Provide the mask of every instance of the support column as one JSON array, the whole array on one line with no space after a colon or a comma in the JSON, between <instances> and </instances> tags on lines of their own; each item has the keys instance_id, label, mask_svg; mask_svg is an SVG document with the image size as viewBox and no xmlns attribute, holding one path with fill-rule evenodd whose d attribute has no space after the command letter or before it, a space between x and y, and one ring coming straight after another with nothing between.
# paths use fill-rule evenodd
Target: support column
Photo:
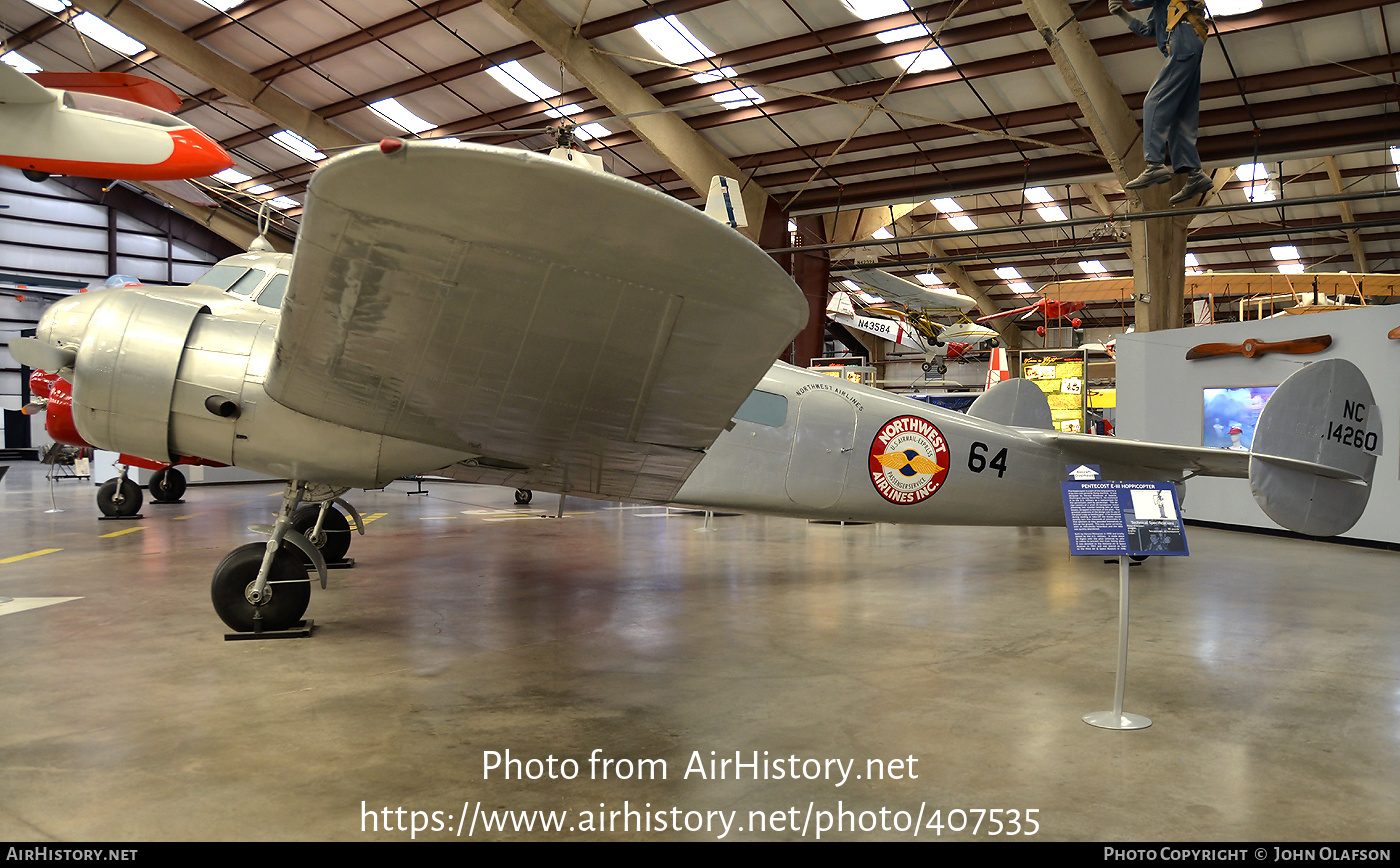
<instances>
[{"instance_id":1,"label":"support column","mask_svg":"<svg viewBox=\"0 0 1400 868\"><path fill-rule=\"evenodd\" d=\"M807 325L795 340L795 351L792 363L800 367L806 367L813 358L821 356L824 342L825 324L825 314L830 276L830 258L827 250L793 254L794 278L808 301L809 317ZM816 215L797 218L798 235L804 242L824 243L825 237L822 217Z\"/></svg>"}]
</instances>

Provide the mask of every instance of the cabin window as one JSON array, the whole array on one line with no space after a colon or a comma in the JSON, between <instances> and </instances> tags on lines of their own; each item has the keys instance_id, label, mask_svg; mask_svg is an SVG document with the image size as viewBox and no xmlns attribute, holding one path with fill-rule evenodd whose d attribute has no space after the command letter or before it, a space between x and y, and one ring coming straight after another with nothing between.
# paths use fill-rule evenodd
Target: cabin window
<instances>
[{"instance_id":1,"label":"cabin window","mask_svg":"<svg viewBox=\"0 0 1400 868\"><path fill-rule=\"evenodd\" d=\"M245 297L249 297L262 283L267 276L267 272L260 269L252 269L239 278L226 290L232 294Z\"/></svg>"},{"instance_id":2,"label":"cabin window","mask_svg":"<svg viewBox=\"0 0 1400 868\"><path fill-rule=\"evenodd\" d=\"M286 292L289 274L275 274L264 290L258 296L257 303L262 306L279 309Z\"/></svg>"},{"instance_id":3,"label":"cabin window","mask_svg":"<svg viewBox=\"0 0 1400 868\"><path fill-rule=\"evenodd\" d=\"M754 390L734 415L735 419L772 427L782 427L786 421L788 400L785 396L758 390Z\"/></svg>"},{"instance_id":4,"label":"cabin window","mask_svg":"<svg viewBox=\"0 0 1400 868\"><path fill-rule=\"evenodd\" d=\"M206 286L225 291L249 270L246 266L221 264L215 266L194 282L194 285Z\"/></svg>"}]
</instances>

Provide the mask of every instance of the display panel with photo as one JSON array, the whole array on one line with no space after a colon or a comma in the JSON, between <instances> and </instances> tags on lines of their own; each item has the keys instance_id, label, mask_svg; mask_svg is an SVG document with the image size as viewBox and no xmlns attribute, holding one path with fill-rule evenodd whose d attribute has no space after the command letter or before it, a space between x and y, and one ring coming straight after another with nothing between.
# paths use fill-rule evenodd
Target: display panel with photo
<instances>
[{"instance_id":1,"label":"display panel with photo","mask_svg":"<svg viewBox=\"0 0 1400 868\"><path fill-rule=\"evenodd\" d=\"M1211 448L1233 449L1240 451L1249 451L1260 413L1277 386L1256 386L1252 387L1211 388L1203 389L1203 433L1202 445Z\"/></svg>"}]
</instances>

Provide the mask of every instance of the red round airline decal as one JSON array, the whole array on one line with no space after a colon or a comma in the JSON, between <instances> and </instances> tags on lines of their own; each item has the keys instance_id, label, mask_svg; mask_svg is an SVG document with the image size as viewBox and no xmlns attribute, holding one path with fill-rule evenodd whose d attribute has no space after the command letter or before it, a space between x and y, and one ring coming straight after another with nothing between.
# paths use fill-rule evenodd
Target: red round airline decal
<instances>
[{"instance_id":1,"label":"red round airline decal","mask_svg":"<svg viewBox=\"0 0 1400 868\"><path fill-rule=\"evenodd\" d=\"M906 415L891 419L880 428L870 447L869 470L874 487L888 501L898 504L913 504L921 502L936 493L946 479L951 460L947 440L933 423L919 417Z\"/></svg>"}]
</instances>

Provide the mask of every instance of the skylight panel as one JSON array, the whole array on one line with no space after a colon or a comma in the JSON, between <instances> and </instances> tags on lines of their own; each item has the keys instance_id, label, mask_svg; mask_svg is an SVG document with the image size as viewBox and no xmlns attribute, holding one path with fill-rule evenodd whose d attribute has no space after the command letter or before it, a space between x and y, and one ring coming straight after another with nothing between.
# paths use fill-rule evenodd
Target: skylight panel
<instances>
[{"instance_id":1,"label":"skylight panel","mask_svg":"<svg viewBox=\"0 0 1400 868\"><path fill-rule=\"evenodd\" d=\"M1262 0L1206 0L1205 6L1211 17L1225 17L1243 14L1257 10L1262 7Z\"/></svg>"},{"instance_id":2,"label":"skylight panel","mask_svg":"<svg viewBox=\"0 0 1400 868\"><path fill-rule=\"evenodd\" d=\"M728 108L756 105L764 102L765 98L752 87L741 87L713 95L713 99Z\"/></svg>"},{"instance_id":3,"label":"skylight panel","mask_svg":"<svg viewBox=\"0 0 1400 868\"><path fill-rule=\"evenodd\" d=\"M1239 165L1236 170L1236 176L1243 181L1260 181L1267 180L1269 176L1268 168L1263 163L1252 163Z\"/></svg>"},{"instance_id":4,"label":"skylight panel","mask_svg":"<svg viewBox=\"0 0 1400 868\"><path fill-rule=\"evenodd\" d=\"M499 83L518 97L528 101L545 100L558 96L560 92L546 84L523 67L519 61L512 60L498 66L490 67L485 71Z\"/></svg>"},{"instance_id":5,"label":"skylight panel","mask_svg":"<svg viewBox=\"0 0 1400 868\"><path fill-rule=\"evenodd\" d=\"M994 273L1002 280L1006 281L1021 280L1021 276L1016 268L1008 266L994 268Z\"/></svg>"},{"instance_id":6,"label":"skylight panel","mask_svg":"<svg viewBox=\"0 0 1400 868\"><path fill-rule=\"evenodd\" d=\"M1105 276L1108 272L1100 260L1089 260L1087 261L1080 261L1078 264L1079 268L1086 274L1092 277Z\"/></svg>"},{"instance_id":7,"label":"skylight panel","mask_svg":"<svg viewBox=\"0 0 1400 868\"><path fill-rule=\"evenodd\" d=\"M316 162L325 158L324 154L320 152L309 142L300 136L289 130L283 130L272 135L270 139L292 153L310 162Z\"/></svg>"},{"instance_id":8,"label":"skylight panel","mask_svg":"<svg viewBox=\"0 0 1400 868\"><path fill-rule=\"evenodd\" d=\"M67 0L26 0L32 5L45 11L53 13L57 13L71 5Z\"/></svg>"},{"instance_id":9,"label":"skylight panel","mask_svg":"<svg viewBox=\"0 0 1400 868\"><path fill-rule=\"evenodd\" d=\"M268 204L276 208L283 210L296 207L300 207L300 203L293 199L287 196L280 196L267 200Z\"/></svg>"},{"instance_id":10,"label":"skylight panel","mask_svg":"<svg viewBox=\"0 0 1400 868\"><path fill-rule=\"evenodd\" d=\"M200 4L216 10L220 12L226 12L242 4L245 0L195 0Z\"/></svg>"},{"instance_id":11,"label":"skylight panel","mask_svg":"<svg viewBox=\"0 0 1400 868\"><path fill-rule=\"evenodd\" d=\"M132 38L91 13L84 12L72 20L73 27L86 36L120 54L132 56L144 51L147 46Z\"/></svg>"},{"instance_id":12,"label":"skylight panel","mask_svg":"<svg viewBox=\"0 0 1400 868\"><path fill-rule=\"evenodd\" d=\"M232 168L228 168L215 174L213 177L230 185L234 185L249 180L250 176Z\"/></svg>"},{"instance_id":13,"label":"skylight panel","mask_svg":"<svg viewBox=\"0 0 1400 868\"><path fill-rule=\"evenodd\" d=\"M1196 255L1192 253L1187 253L1184 259L1185 269L1185 273L1189 275L1198 275L1202 273L1200 269L1200 264Z\"/></svg>"},{"instance_id":14,"label":"skylight panel","mask_svg":"<svg viewBox=\"0 0 1400 868\"><path fill-rule=\"evenodd\" d=\"M863 20L870 20L909 11L909 7L905 0L841 0L842 5L846 7L850 12Z\"/></svg>"},{"instance_id":15,"label":"skylight panel","mask_svg":"<svg viewBox=\"0 0 1400 868\"><path fill-rule=\"evenodd\" d=\"M389 98L370 104L369 109L379 116L409 133L418 134L438 126L416 115L405 107L394 98Z\"/></svg>"},{"instance_id":16,"label":"skylight panel","mask_svg":"<svg viewBox=\"0 0 1400 868\"><path fill-rule=\"evenodd\" d=\"M573 130L573 134L578 138L586 141L611 135L612 131L600 123L589 123L580 125Z\"/></svg>"},{"instance_id":17,"label":"skylight panel","mask_svg":"<svg viewBox=\"0 0 1400 868\"><path fill-rule=\"evenodd\" d=\"M1302 274L1306 270L1302 262L1282 262L1278 264L1278 269L1281 273L1288 274Z\"/></svg>"},{"instance_id":18,"label":"skylight panel","mask_svg":"<svg viewBox=\"0 0 1400 868\"><path fill-rule=\"evenodd\" d=\"M1024 281L1016 281L1008 284L1009 288L1022 295L1032 294L1036 291L1031 286L1031 285Z\"/></svg>"},{"instance_id":19,"label":"skylight panel","mask_svg":"<svg viewBox=\"0 0 1400 868\"><path fill-rule=\"evenodd\" d=\"M1067 216L1059 206L1053 205L1043 205L1036 209L1041 218L1048 222L1054 222L1068 220Z\"/></svg>"},{"instance_id":20,"label":"skylight panel","mask_svg":"<svg viewBox=\"0 0 1400 868\"><path fill-rule=\"evenodd\" d=\"M42 72L42 68L27 59L15 51L11 51L0 56L0 60L21 72L26 74Z\"/></svg>"},{"instance_id":21,"label":"skylight panel","mask_svg":"<svg viewBox=\"0 0 1400 868\"><path fill-rule=\"evenodd\" d=\"M1400 183L1400 147L1392 147L1389 149L1391 166L1396 167L1396 175L1397 183Z\"/></svg>"},{"instance_id":22,"label":"skylight panel","mask_svg":"<svg viewBox=\"0 0 1400 868\"><path fill-rule=\"evenodd\" d=\"M894 60L911 73L937 70L950 67L952 63L943 50L939 48L930 47L918 52L896 56Z\"/></svg>"},{"instance_id":23,"label":"skylight panel","mask_svg":"<svg viewBox=\"0 0 1400 868\"><path fill-rule=\"evenodd\" d=\"M671 15L660 19L654 19L635 26L636 31L659 53L672 63L686 64L709 57L714 56L714 52L707 47L684 26L675 16Z\"/></svg>"},{"instance_id":24,"label":"skylight panel","mask_svg":"<svg viewBox=\"0 0 1400 868\"><path fill-rule=\"evenodd\" d=\"M270 186L265 184L258 184L242 190L242 192L255 195L260 195L271 192L274 189Z\"/></svg>"},{"instance_id":25,"label":"skylight panel","mask_svg":"<svg viewBox=\"0 0 1400 868\"><path fill-rule=\"evenodd\" d=\"M1047 204L1054 201L1054 197L1049 191L1042 187L1029 187L1024 192L1026 200L1037 204Z\"/></svg>"},{"instance_id":26,"label":"skylight panel","mask_svg":"<svg viewBox=\"0 0 1400 868\"><path fill-rule=\"evenodd\" d=\"M1292 245L1286 245L1282 246L1271 246L1270 252L1274 259L1279 261L1292 260L1299 260L1299 255L1297 247Z\"/></svg>"},{"instance_id":27,"label":"skylight panel","mask_svg":"<svg viewBox=\"0 0 1400 868\"><path fill-rule=\"evenodd\" d=\"M941 198L931 201L936 209L940 211L954 228L960 231L969 231L978 228L974 220L962 213L962 209L952 198Z\"/></svg>"},{"instance_id":28,"label":"skylight panel","mask_svg":"<svg viewBox=\"0 0 1400 868\"><path fill-rule=\"evenodd\" d=\"M925 24L915 24L878 33L877 38L882 42L888 44L918 38L927 38L930 32Z\"/></svg>"},{"instance_id":29,"label":"skylight panel","mask_svg":"<svg viewBox=\"0 0 1400 868\"><path fill-rule=\"evenodd\" d=\"M880 227L873 232L871 236L872 238L881 239L888 239L894 237L887 227Z\"/></svg>"},{"instance_id":30,"label":"skylight panel","mask_svg":"<svg viewBox=\"0 0 1400 868\"><path fill-rule=\"evenodd\" d=\"M939 288L944 286L943 282L935 273L929 272L916 275L917 280L926 287L931 288Z\"/></svg>"},{"instance_id":31,"label":"skylight panel","mask_svg":"<svg viewBox=\"0 0 1400 868\"><path fill-rule=\"evenodd\" d=\"M846 279L841 281L841 285L848 291L852 293L859 293L863 292L862 288L852 280Z\"/></svg>"}]
</instances>

